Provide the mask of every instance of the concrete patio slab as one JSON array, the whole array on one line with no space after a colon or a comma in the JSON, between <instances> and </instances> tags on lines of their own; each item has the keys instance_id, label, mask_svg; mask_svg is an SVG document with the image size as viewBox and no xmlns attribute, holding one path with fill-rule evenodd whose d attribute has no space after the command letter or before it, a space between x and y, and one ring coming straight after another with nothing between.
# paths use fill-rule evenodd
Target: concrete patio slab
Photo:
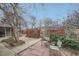
<instances>
[{"instance_id":1,"label":"concrete patio slab","mask_svg":"<svg viewBox=\"0 0 79 59\"><path fill-rule=\"evenodd\" d=\"M23 44L19 46L13 48L9 48L5 47L5 44L7 43L1 43L0 41L0 56L12 56L17 55L17 54L25 49L26 49L31 46L35 44L36 43L42 39L29 38L25 37L26 38L22 37L21 40L25 41L25 44Z\"/></svg>"},{"instance_id":2,"label":"concrete patio slab","mask_svg":"<svg viewBox=\"0 0 79 59\"><path fill-rule=\"evenodd\" d=\"M13 51L7 48L1 43L0 44L0 56L14 56L15 54Z\"/></svg>"},{"instance_id":3,"label":"concrete patio slab","mask_svg":"<svg viewBox=\"0 0 79 59\"><path fill-rule=\"evenodd\" d=\"M42 39L34 39L30 38L32 39L25 40L25 44L19 46L12 49L10 49L16 53L16 54L24 50L25 49L26 49L31 46L35 44L36 43Z\"/></svg>"}]
</instances>

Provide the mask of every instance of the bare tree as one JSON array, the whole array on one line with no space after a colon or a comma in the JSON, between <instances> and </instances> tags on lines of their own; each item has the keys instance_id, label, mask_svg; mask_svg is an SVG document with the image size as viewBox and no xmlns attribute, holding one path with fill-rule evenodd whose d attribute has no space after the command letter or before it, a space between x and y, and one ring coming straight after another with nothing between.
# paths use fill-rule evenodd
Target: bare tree
<instances>
[{"instance_id":1,"label":"bare tree","mask_svg":"<svg viewBox=\"0 0 79 59\"><path fill-rule=\"evenodd\" d=\"M30 16L31 20L30 19L30 24L32 29L36 27L36 17L32 16Z\"/></svg>"},{"instance_id":2,"label":"bare tree","mask_svg":"<svg viewBox=\"0 0 79 59\"><path fill-rule=\"evenodd\" d=\"M4 17L3 19L4 21L5 22L11 26L13 30L12 31L12 35L13 39L17 42L19 41L19 30L17 30L21 28L20 27L22 23L21 24L22 18L20 14L21 11L18 11L22 9L19 8L19 4L15 3L7 3L5 4L0 4L0 10L2 10Z\"/></svg>"},{"instance_id":3,"label":"bare tree","mask_svg":"<svg viewBox=\"0 0 79 59\"><path fill-rule=\"evenodd\" d=\"M43 24L42 25L42 20L39 20L38 23L38 28L41 29Z\"/></svg>"},{"instance_id":4,"label":"bare tree","mask_svg":"<svg viewBox=\"0 0 79 59\"><path fill-rule=\"evenodd\" d=\"M52 22L53 23L51 18L45 18L43 22L45 28L48 28L52 26Z\"/></svg>"},{"instance_id":5,"label":"bare tree","mask_svg":"<svg viewBox=\"0 0 79 59\"><path fill-rule=\"evenodd\" d=\"M70 35L75 33L73 33L74 29L75 29L79 28L79 10L75 10L68 16L67 17L65 22L64 20L65 31L67 32L65 32L67 36L72 36Z\"/></svg>"}]
</instances>

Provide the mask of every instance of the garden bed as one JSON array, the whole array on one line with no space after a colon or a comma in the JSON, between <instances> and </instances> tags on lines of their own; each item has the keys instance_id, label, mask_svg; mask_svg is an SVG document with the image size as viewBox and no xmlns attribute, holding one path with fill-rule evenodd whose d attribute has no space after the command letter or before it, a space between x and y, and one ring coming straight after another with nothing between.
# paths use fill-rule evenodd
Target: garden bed
<instances>
[{"instance_id":1,"label":"garden bed","mask_svg":"<svg viewBox=\"0 0 79 59\"><path fill-rule=\"evenodd\" d=\"M50 49L49 53L50 51L50 54L48 55L53 56L62 56L61 52L57 51L59 50Z\"/></svg>"},{"instance_id":2,"label":"garden bed","mask_svg":"<svg viewBox=\"0 0 79 59\"><path fill-rule=\"evenodd\" d=\"M60 50L67 56L79 56L79 51L66 47L65 47Z\"/></svg>"},{"instance_id":3,"label":"garden bed","mask_svg":"<svg viewBox=\"0 0 79 59\"><path fill-rule=\"evenodd\" d=\"M11 38L7 39L1 41L4 42L6 47L11 48L16 47L25 43L24 41L20 40L17 42Z\"/></svg>"}]
</instances>

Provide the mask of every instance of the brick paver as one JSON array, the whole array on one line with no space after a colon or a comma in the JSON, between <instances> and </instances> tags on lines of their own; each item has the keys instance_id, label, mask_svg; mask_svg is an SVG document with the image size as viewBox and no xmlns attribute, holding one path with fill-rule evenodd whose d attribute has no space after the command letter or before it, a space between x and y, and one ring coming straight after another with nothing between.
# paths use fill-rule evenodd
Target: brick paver
<instances>
[{"instance_id":1,"label":"brick paver","mask_svg":"<svg viewBox=\"0 0 79 59\"><path fill-rule=\"evenodd\" d=\"M34 45L20 53L18 54L21 56L49 56L49 50L42 41L42 45L41 46L41 41L38 42Z\"/></svg>"}]
</instances>

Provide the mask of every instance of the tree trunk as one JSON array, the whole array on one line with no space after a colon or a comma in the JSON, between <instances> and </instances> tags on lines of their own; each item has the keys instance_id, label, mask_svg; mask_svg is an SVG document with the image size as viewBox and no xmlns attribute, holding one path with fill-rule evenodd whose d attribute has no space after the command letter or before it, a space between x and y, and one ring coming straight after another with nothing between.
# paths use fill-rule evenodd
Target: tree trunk
<instances>
[{"instance_id":1,"label":"tree trunk","mask_svg":"<svg viewBox=\"0 0 79 59\"><path fill-rule=\"evenodd\" d=\"M19 41L19 33L17 29L17 27L13 27L12 34L13 39L17 42Z\"/></svg>"}]
</instances>

